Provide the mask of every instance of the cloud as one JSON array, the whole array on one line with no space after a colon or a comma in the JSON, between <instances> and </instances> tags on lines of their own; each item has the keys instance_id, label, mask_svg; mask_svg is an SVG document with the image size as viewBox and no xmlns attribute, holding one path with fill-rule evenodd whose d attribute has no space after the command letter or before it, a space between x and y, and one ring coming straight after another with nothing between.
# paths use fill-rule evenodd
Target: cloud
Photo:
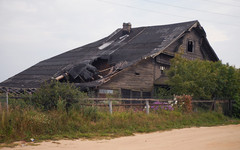
<instances>
[{"instance_id":1,"label":"cloud","mask_svg":"<svg viewBox=\"0 0 240 150\"><path fill-rule=\"evenodd\" d=\"M208 26L204 26L205 32L206 30L208 40L211 42L221 42L225 41L230 40L230 39L225 32L219 29L218 28L217 26L207 25Z\"/></svg>"},{"instance_id":2,"label":"cloud","mask_svg":"<svg viewBox=\"0 0 240 150\"><path fill-rule=\"evenodd\" d=\"M33 13L37 12L37 8L31 3L26 2L28 1L10 0L12 1L6 0L1 0L0 5L1 3L1 9L6 10L9 12L20 12L29 13Z\"/></svg>"}]
</instances>

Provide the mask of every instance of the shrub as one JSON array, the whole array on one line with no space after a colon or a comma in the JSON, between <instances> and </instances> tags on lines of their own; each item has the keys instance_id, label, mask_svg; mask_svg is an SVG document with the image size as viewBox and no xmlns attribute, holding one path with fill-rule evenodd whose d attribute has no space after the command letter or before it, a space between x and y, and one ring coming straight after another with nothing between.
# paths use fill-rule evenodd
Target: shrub
<instances>
[{"instance_id":1,"label":"shrub","mask_svg":"<svg viewBox=\"0 0 240 150\"><path fill-rule=\"evenodd\" d=\"M166 88L162 88L160 87L156 89L156 98L167 99L171 99L172 98L172 94L170 90L171 89Z\"/></svg>"},{"instance_id":2,"label":"shrub","mask_svg":"<svg viewBox=\"0 0 240 150\"><path fill-rule=\"evenodd\" d=\"M61 108L63 104L64 105L67 111L72 105L72 104L77 102L77 99L80 99L86 97L86 94L82 92L72 84L68 83L61 83L57 81L51 81L50 83L46 83L39 88L33 95L31 100L34 106L35 105L37 107L43 109L41 110L46 110L57 109L58 104Z\"/></svg>"},{"instance_id":3,"label":"shrub","mask_svg":"<svg viewBox=\"0 0 240 150\"><path fill-rule=\"evenodd\" d=\"M189 95L184 95L180 96L176 96L178 103L178 107L182 109L182 111L188 113L192 112L192 97Z\"/></svg>"},{"instance_id":4,"label":"shrub","mask_svg":"<svg viewBox=\"0 0 240 150\"><path fill-rule=\"evenodd\" d=\"M234 98L235 102L233 105L233 110L232 114L235 118L236 117L240 118L240 96L238 95L237 94Z\"/></svg>"}]
</instances>

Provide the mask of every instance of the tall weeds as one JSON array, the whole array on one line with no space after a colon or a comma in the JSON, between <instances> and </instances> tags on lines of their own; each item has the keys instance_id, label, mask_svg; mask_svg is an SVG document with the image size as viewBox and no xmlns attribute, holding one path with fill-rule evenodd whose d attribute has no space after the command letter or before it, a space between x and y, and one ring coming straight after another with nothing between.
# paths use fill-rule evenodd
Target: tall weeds
<instances>
[{"instance_id":1,"label":"tall weeds","mask_svg":"<svg viewBox=\"0 0 240 150\"><path fill-rule=\"evenodd\" d=\"M184 100L184 104L180 103L179 109L170 110L160 109L155 110L148 114L140 110L137 111L132 109L128 110L124 108L114 108L113 114L108 113L107 108L98 108L91 106L84 106L80 103L91 103L84 101L85 94L81 92L70 84L65 84L62 86L58 83L53 82L48 85L44 85L41 89L31 96L25 94L26 98L15 100L10 99L8 112L3 108L0 109L0 143L5 142L11 142L19 140L31 141L32 137L36 141L47 139L90 137L97 137L108 136L115 137L125 135L130 135L136 132L148 132L160 130L165 130L175 128L180 128L194 126L202 126L217 125L233 123L240 123L240 121L236 119L232 119L223 115L222 113L212 112L192 112L191 97L186 96L181 98ZM75 101L77 99L80 101Z\"/></svg>"},{"instance_id":2,"label":"tall weeds","mask_svg":"<svg viewBox=\"0 0 240 150\"><path fill-rule=\"evenodd\" d=\"M183 113L180 111L167 111L163 110L153 112L148 115L144 112L123 111L119 112L115 111L112 115L105 111L101 111L93 107L73 107L67 112L62 107L61 101L58 103L59 109L48 111L37 110L37 109L30 107L23 109L19 107L12 109L10 108L8 114L4 109L0 113L0 118L1 122L0 127L0 142L10 142L20 140L30 141L31 137L37 140L63 138L95 137L104 136L111 136L113 137L125 135L130 135L136 132L149 132L153 131L194 126L202 126L217 125L233 123L240 123L240 120L235 120L215 112Z\"/></svg>"}]
</instances>

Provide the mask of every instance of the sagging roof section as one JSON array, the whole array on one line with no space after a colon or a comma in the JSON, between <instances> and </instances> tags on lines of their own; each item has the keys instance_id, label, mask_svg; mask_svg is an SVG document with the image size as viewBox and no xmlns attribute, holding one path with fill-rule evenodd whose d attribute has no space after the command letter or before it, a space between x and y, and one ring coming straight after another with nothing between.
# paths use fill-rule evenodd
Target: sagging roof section
<instances>
[{"instance_id":1,"label":"sagging roof section","mask_svg":"<svg viewBox=\"0 0 240 150\"><path fill-rule=\"evenodd\" d=\"M75 49L66 52L59 55L43 61L8 79L0 84L1 87L28 88L37 88L44 82L52 79L56 79L62 81L68 81L76 83L76 85L90 87L98 86L110 80L110 78L129 66L149 57L154 57L162 52L172 43L182 36L186 32L195 26L199 26L201 27L197 20L188 22L167 25L132 28L130 34L122 34L122 29L118 29L110 35L100 40ZM212 55L218 59L213 50L211 51ZM203 29L201 30L205 33Z\"/></svg>"}]
</instances>

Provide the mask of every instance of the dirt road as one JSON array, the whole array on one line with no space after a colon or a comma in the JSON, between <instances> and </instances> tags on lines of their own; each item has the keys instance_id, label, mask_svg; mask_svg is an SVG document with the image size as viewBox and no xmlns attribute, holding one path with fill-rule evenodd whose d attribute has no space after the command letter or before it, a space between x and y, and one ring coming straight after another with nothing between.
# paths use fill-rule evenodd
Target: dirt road
<instances>
[{"instance_id":1,"label":"dirt road","mask_svg":"<svg viewBox=\"0 0 240 150\"><path fill-rule=\"evenodd\" d=\"M20 146L10 149L13 150L240 150L240 125L227 125L229 126L208 127L176 129L170 131L158 132L146 134L136 134L135 136L123 137L110 140L98 140L94 141L82 140L63 140L51 142L43 142L38 146ZM3 150L8 150L11 148L3 148Z\"/></svg>"}]
</instances>

